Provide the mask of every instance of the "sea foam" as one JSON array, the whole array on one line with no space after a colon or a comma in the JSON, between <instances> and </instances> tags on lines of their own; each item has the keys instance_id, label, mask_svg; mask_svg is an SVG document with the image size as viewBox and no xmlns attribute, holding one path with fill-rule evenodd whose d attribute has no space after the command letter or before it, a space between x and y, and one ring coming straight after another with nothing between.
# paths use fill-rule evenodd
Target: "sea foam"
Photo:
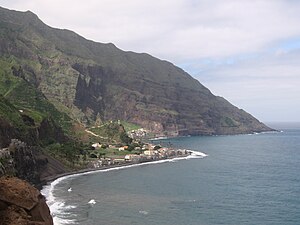
<instances>
[{"instance_id":1,"label":"sea foam","mask_svg":"<svg viewBox=\"0 0 300 225\"><path fill-rule=\"evenodd\" d=\"M69 219L63 217L65 217L70 214L66 211L70 209L76 208L76 206L68 205L65 204L65 202L60 200L56 198L55 197L53 193L55 186L62 181L72 176L73 175L68 175L70 176L65 176L57 179L52 182L48 185L44 186L41 192L44 196L46 196L47 203L50 209L51 214L53 218L53 221L55 225L74 224L75 222L76 221Z\"/></svg>"},{"instance_id":2,"label":"sea foam","mask_svg":"<svg viewBox=\"0 0 300 225\"><path fill-rule=\"evenodd\" d=\"M92 199L87 203L92 205L96 204L96 201L94 199Z\"/></svg>"}]
</instances>

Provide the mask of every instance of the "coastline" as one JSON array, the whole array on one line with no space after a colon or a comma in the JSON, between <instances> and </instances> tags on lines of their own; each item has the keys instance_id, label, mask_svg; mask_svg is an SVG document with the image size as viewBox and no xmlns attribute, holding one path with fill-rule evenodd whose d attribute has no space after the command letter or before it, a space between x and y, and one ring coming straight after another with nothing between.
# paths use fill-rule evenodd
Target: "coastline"
<instances>
[{"instance_id":1,"label":"coastline","mask_svg":"<svg viewBox=\"0 0 300 225\"><path fill-rule=\"evenodd\" d=\"M52 182L62 177L73 175L78 175L86 173L94 172L111 169L123 167L125 168L130 167L134 165L138 165L150 163L161 161L163 161L167 162L168 160L179 159L184 159L191 155L197 153L195 154L199 153L203 154L202 157L208 156L204 153L192 150L186 150L192 154L184 155L169 156L168 158L162 159L157 159L149 161L143 162L128 162L121 164L107 165L97 168L89 168L78 170L63 173L54 175L52 176L45 177L37 187L40 191L46 186L48 185ZM230 136L249 135L256 135L268 133L279 133L283 131L273 129L275 130L271 131L267 131L241 134L229 135L209 135L212 136ZM160 137L149 139L147 140L151 142L156 141L170 139L176 137L172 137L162 136L164 137ZM182 137L192 137L189 135L187 136L179 136Z\"/></svg>"},{"instance_id":2,"label":"coastline","mask_svg":"<svg viewBox=\"0 0 300 225\"><path fill-rule=\"evenodd\" d=\"M124 170L101 173L79 177L68 178L57 184L53 190L53 194L55 201L61 203L61 207L53 215L55 219L54 225L66 224L68 219L70 224L89 224L87 221L88 217L82 220L84 213L93 213L100 205L108 210L115 209L106 203L109 202L106 194L112 194L115 192L104 192L103 188L106 187L108 189L114 185L118 187L125 181L131 183L146 171L150 174L152 170L157 171L161 168L168 173L158 174L154 173L150 183L154 185L137 186L137 190L142 190L141 194L148 193L148 189L142 189L146 186L152 191L154 187L161 188L160 183L158 181L165 178L165 175L171 175L170 182L166 178L166 182L171 186L177 184L182 184L182 188L186 188L184 193L180 186L174 192L174 198L176 200L178 192L183 194L181 201L171 201L168 206L178 207L178 210L183 210L182 214L174 215L173 210L170 210L170 214L164 213L160 215L156 213L155 209L163 209L168 205L160 204L153 205L149 197L150 202L144 205L142 194L137 208L133 203L132 212L124 214L132 217L135 223L135 217L140 225L143 220L151 219L155 220L158 224L163 223L166 214L179 222L173 224L183 224L182 221L187 221L188 224L196 224L199 219L199 214L194 214L195 211L199 212L199 206L206 212L201 215L208 220L218 215L218 221L216 221L222 223L224 217L230 220L232 215L227 211L223 211L228 205L228 201L234 201L235 204L234 209L243 214L237 214L238 218L231 224L236 224L236 221L240 220L241 216L245 217L251 220L252 215L248 216L248 211L241 207L239 199L234 198L237 190L241 195L250 189L248 183L252 184L253 178L261 186L261 176L252 176L255 174L250 174L251 180L246 180L242 178L245 176L236 176L241 173L246 175L248 171L243 169L244 164L252 161L253 170L256 171L257 162L270 172L268 177L272 180L274 171L264 166L264 161L259 161L262 157L268 161L271 156L269 154L273 147L277 146L275 154L276 163L274 168L277 172L278 165L281 165L282 156L282 150L276 141L271 148L267 148L270 137L269 135L262 135L265 141L266 146L262 147L258 146L258 149L253 149L253 140L263 140L259 135L255 135L244 138L245 137L225 138L220 138L220 141L203 143L202 139L195 140L195 144L191 145L186 139L185 142L189 145L180 144L190 150L189 146L198 146L207 151L211 157L202 159L206 161L201 161L200 159L188 161L183 160L175 163L136 167L129 170ZM261 195L256 196L257 201L253 202L251 194L246 200L257 214L256 222L261 220L261 208L256 208L256 202L260 202L265 203L261 199ZM227 184L231 186L229 191L226 186L220 189L219 182L213 182L213 186L207 185L212 178L211 177L220 179L229 174L233 180L228 180ZM266 194L266 199L273 200L279 197L278 204L283 199L290 200L289 196L284 195L286 186L285 182L281 182L282 188L276 197ZM91 188L88 192L83 189L87 185L86 181L90 180L89 176L93 176L91 180L101 182L99 189ZM288 206L291 213L280 219L278 216L278 221L283 221L291 216L297 216L297 210L292 204ZM293 177L298 172L292 163L292 169L295 173L290 176L292 183L293 190L297 193L297 182ZM246 182L245 189L240 190L234 186L236 179ZM273 213L277 213L277 203L273 209L264 219L273 221ZM87 192L89 194L81 199L79 198L73 201L73 196ZM172 168L183 172L179 177L185 179L179 179L172 177L179 174L172 172ZM269 193L270 182L266 182L262 191ZM229 170L230 168L230 172L220 175L219 170L225 167ZM236 167L232 167L232 160L235 159L241 169L236 170ZM278 133L281 135L279 139L280 143L286 143L285 139L286 135ZM206 208L208 204L215 204L217 211L211 211L211 208ZM240 143L236 140L246 140L245 147L241 148ZM121 211L123 201L114 201L114 203L117 208L119 203ZM150 197L157 195L158 201L160 198L160 192L154 191ZM112 216L112 222L103 224L123 224L116 222ZM122 179L119 183L115 183L116 178L115 175ZM102 215L97 215L95 225L102 217ZM223 198L228 192L231 196L230 199ZM93 199L96 201L95 206L88 202ZM221 167L214 169L218 163L222 163ZM277 140L277 133L270 136ZM134 175L134 179L127 180L130 175ZM134 183L130 189L134 195ZM220 202L223 202L221 210L218 207ZM290 161L289 156L285 155L290 162L298 162L294 160ZM68 188L72 188L71 193L67 192ZM215 201L215 196L218 196L219 201ZM282 174L280 173L275 175L279 178ZM126 199L126 189L124 192L124 199ZM115 214L118 218L122 219L119 214ZM294 133L290 133L292 138L294 138ZM264 155L252 153L259 153L263 152ZM218 195L215 194L217 189L219 191ZM256 191L255 186L251 190ZM284 205L280 209L285 210ZM224 147L224 151L219 150ZM296 148L293 153L297 153ZM240 163L240 159L245 160ZM107 186L102 182L107 182ZM282 169L286 168L283 164ZM219 216L218 212L223 213ZM224 180L218 180L222 183ZM210 189L215 186L216 189ZM118 199L116 196L113 200ZM130 224L130 222L124 223L125 224ZM239 158L235 158L238 154ZM214 173L206 173L211 171ZM139 182L143 184L143 180ZM170 189L166 189L165 193ZM96 189L96 193L92 192ZM264 205L268 206L268 202ZM257 175L260 175L259 170ZM156 178L159 174L159 179ZM201 184L202 187L197 186ZM192 192L188 192L192 189ZM103 214L107 212L105 210ZM172 182L173 180L177 183Z\"/></svg>"},{"instance_id":3,"label":"coastline","mask_svg":"<svg viewBox=\"0 0 300 225\"><path fill-rule=\"evenodd\" d=\"M255 132L255 131L247 133L241 133L223 134L218 134L200 135L191 135L173 136L160 136L148 139L147 140L151 142L153 141L157 141L170 139L177 138L185 138L192 137L203 136L210 137L227 136L231 136L248 135L257 135L262 134L275 133L279 133L283 131L280 129L275 129L271 128L270 130L266 131L259 131Z\"/></svg>"},{"instance_id":4,"label":"coastline","mask_svg":"<svg viewBox=\"0 0 300 225\"><path fill-rule=\"evenodd\" d=\"M124 166L136 164L138 163L126 163L126 165L125 164L121 165L110 165L104 166L100 168L89 168L78 170L68 172L64 173L58 174L44 178L44 179L41 183L41 189L43 189L43 187L58 179L62 177L73 175L79 175L85 173L100 171L108 169L116 168Z\"/></svg>"},{"instance_id":5,"label":"coastline","mask_svg":"<svg viewBox=\"0 0 300 225\"><path fill-rule=\"evenodd\" d=\"M187 150L192 154L182 156L178 156L170 157L166 159L162 159L154 160L146 162L129 162L124 164L104 166L100 168L93 168L76 171L65 173L59 174L55 176L48 177L45 181L45 183L42 187L41 192L46 198L46 202L50 210L50 212L53 218L54 224L58 225L65 223L60 223L65 220L60 217L62 211L64 211L66 207L73 207L65 205L65 202L58 199L54 196L54 192L55 186L61 182L66 179L83 175L90 174L119 170L146 165L170 162L175 162L180 160L197 159L203 158L209 155L199 151Z\"/></svg>"},{"instance_id":6,"label":"coastline","mask_svg":"<svg viewBox=\"0 0 300 225\"><path fill-rule=\"evenodd\" d=\"M89 168L63 173L52 176L46 177L41 183L41 190L46 186L58 179L64 177L74 175L78 175L91 173L95 172L121 168L129 168L135 166L153 164L157 162L164 163L162 162L167 162L172 160L176 160L186 159L190 156L206 157L207 155L204 153L196 151L190 150L186 150L190 152L190 154L185 155L181 155L171 156L167 158L163 159L159 159L143 162L128 162L121 164L108 165L97 168Z\"/></svg>"}]
</instances>

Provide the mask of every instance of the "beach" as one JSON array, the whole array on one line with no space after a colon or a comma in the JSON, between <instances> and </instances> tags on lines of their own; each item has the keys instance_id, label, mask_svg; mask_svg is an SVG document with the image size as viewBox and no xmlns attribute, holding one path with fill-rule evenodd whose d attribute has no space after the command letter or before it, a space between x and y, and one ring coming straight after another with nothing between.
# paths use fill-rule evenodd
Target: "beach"
<instances>
[{"instance_id":1,"label":"beach","mask_svg":"<svg viewBox=\"0 0 300 225\"><path fill-rule=\"evenodd\" d=\"M66 180L74 178L81 176L107 172L127 169L141 166L158 164L170 162L175 162L180 160L191 159L202 158L208 156L204 153L196 151L188 150L190 154L183 156L175 156L165 159L155 160L146 162L142 162L138 163L128 162L122 165L114 165L104 166L100 168L93 168L87 169L61 174L47 178L47 184L44 185L41 191L42 194L46 197L47 203L49 207L54 220L54 225L65 224L59 222L61 219L57 214L66 207L65 203L56 198L54 192L56 185ZM72 190L72 187L68 187L66 191L68 190Z\"/></svg>"}]
</instances>

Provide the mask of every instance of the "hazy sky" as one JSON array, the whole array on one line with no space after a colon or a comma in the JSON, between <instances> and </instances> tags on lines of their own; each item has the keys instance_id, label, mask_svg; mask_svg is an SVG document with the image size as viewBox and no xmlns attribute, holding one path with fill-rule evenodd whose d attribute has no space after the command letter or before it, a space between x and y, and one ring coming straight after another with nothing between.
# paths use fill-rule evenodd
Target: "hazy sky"
<instances>
[{"instance_id":1,"label":"hazy sky","mask_svg":"<svg viewBox=\"0 0 300 225\"><path fill-rule=\"evenodd\" d=\"M25 11L29 10L35 13L47 24L53 27L70 29L89 39L103 43L111 42L123 50L131 50L137 52L146 52L156 57L170 61L188 72L211 90L214 94L222 96L240 108L244 109L263 121L300 121L300 1L290 0L195 0L84 0L0 0L0 5L7 8Z\"/></svg>"}]
</instances>

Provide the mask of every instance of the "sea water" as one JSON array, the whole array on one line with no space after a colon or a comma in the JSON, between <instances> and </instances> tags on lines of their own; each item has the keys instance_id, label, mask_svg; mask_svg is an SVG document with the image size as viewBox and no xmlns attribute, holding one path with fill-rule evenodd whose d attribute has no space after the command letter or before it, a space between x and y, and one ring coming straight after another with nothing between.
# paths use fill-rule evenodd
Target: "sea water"
<instances>
[{"instance_id":1,"label":"sea water","mask_svg":"<svg viewBox=\"0 0 300 225\"><path fill-rule=\"evenodd\" d=\"M44 188L43 192L47 197L56 225L63 224L97 225L106 224L126 225L137 224L154 225L158 224L167 225L207 225L224 224L235 225L239 224L254 225L283 225L293 225L300 224L300 126L292 127L281 124L274 128L280 129L284 132L278 132L249 135L198 137L185 137L160 140L156 142L166 146L170 145L174 147L193 150L201 153L187 159L173 160L163 162L132 166L125 168L116 168L103 171L60 178Z\"/></svg>"}]
</instances>

